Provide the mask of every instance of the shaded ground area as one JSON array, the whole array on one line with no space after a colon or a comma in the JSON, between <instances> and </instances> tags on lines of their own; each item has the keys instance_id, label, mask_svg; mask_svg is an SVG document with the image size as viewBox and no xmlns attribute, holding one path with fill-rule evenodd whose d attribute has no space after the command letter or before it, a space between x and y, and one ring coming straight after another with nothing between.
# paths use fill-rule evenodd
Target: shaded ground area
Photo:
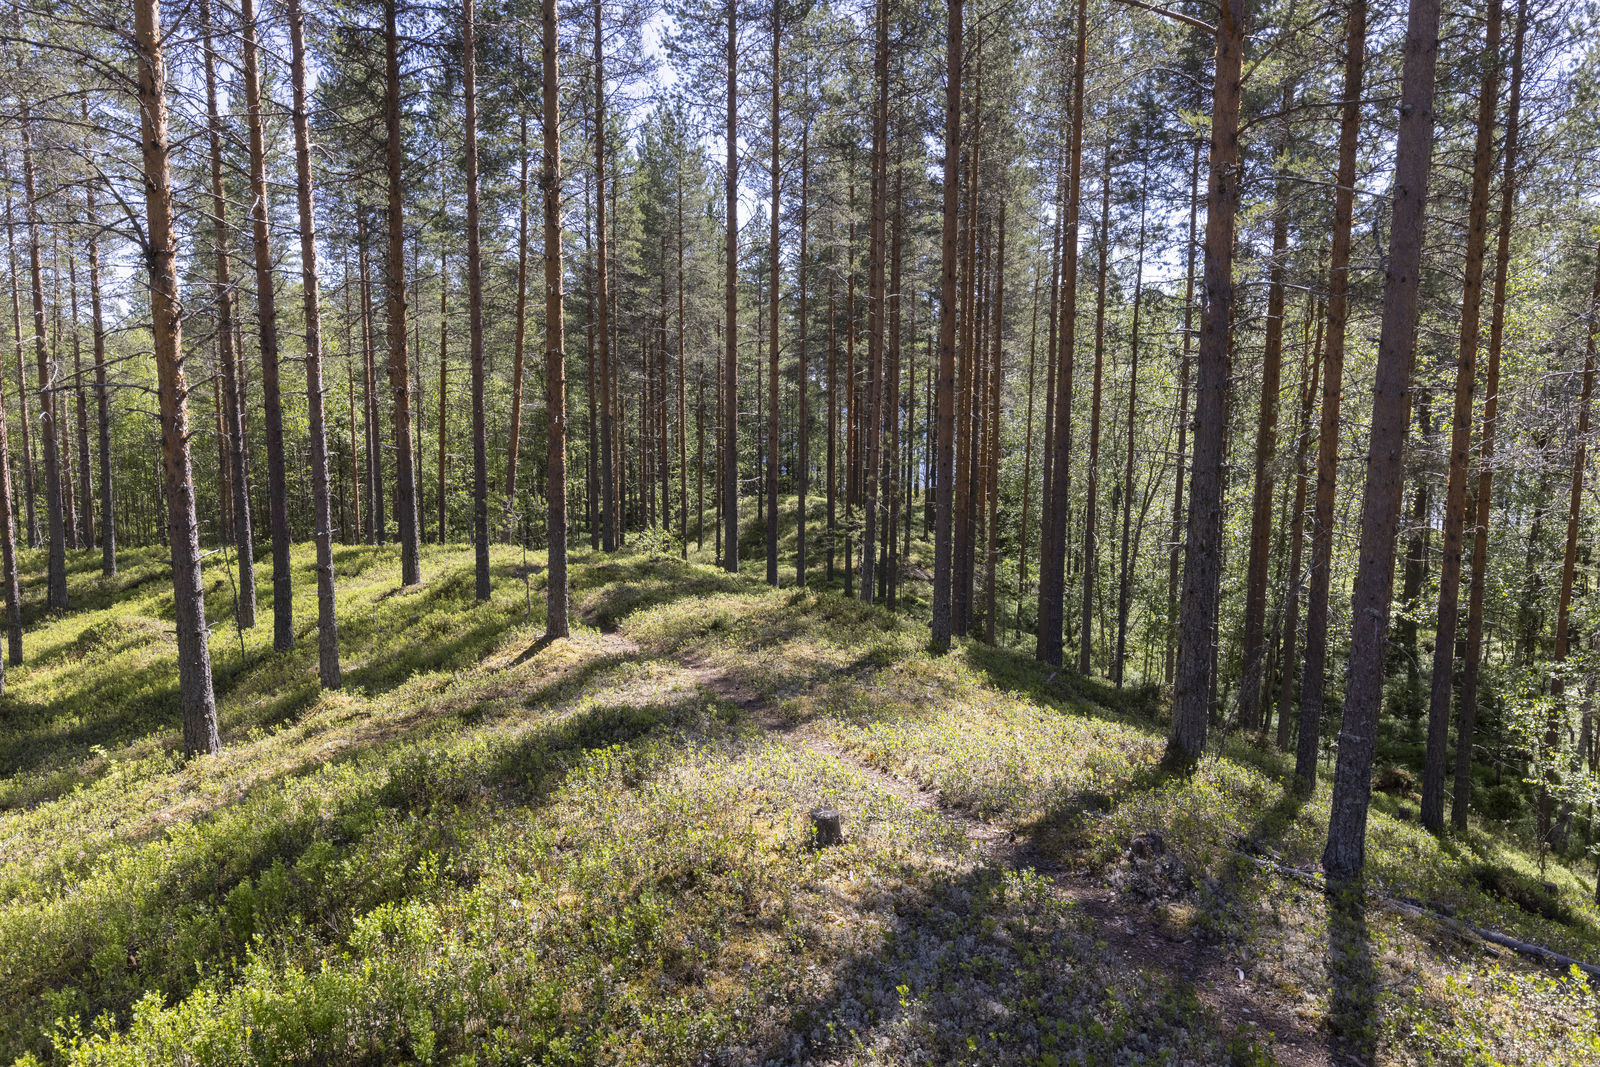
<instances>
[{"instance_id":1,"label":"shaded ground area","mask_svg":"<svg viewBox=\"0 0 1600 1067\"><path fill-rule=\"evenodd\" d=\"M114 584L75 568L73 613L38 621L0 710L0 1061L107 1063L973 1063L1062 1064L1587 1063L1599 1055L1590 990L1384 901L1408 895L1584 959L1599 956L1596 914L1572 871L1552 871L1566 911L1534 916L1484 889L1473 865L1528 862L1486 833L1444 845L1377 808L1371 855L1379 892L1329 913L1313 872L1326 807L1293 796L1273 755L1229 747L1182 780L1162 777L1156 703L1070 675L1052 677L1018 652L972 646L930 657L920 627L828 592L779 590L665 553L577 554L572 578L580 629L571 640L543 641L540 558L497 546L494 599L473 602L470 548L426 549L422 585L400 590L392 550L344 549L337 560L346 691L316 691L310 551L296 552L298 648L274 655L268 626L233 634L225 559L206 566L226 745L220 757L181 760L162 582L133 577L160 568L133 553ZM809 812L825 804L845 814L844 844L816 848Z\"/></svg>"}]
</instances>

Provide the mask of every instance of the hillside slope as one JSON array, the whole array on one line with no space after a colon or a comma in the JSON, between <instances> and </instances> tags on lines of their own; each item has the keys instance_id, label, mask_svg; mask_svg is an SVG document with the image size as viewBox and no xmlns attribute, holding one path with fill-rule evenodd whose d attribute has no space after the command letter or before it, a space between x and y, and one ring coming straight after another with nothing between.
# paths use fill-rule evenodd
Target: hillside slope
<instances>
[{"instance_id":1,"label":"hillside slope","mask_svg":"<svg viewBox=\"0 0 1600 1067\"><path fill-rule=\"evenodd\" d=\"M1019 654L972 644L933 658L921 627L833 594L779 589L661 554L577 555L573 598L586 625L570 641L541 642L539 578L518 579L521 550L495 548L495 600L473 604L469 548L428 549L422 586L397 591L393 549L337 549L345 692L316 692L310 551L296 552L300 648L273 655L267 631L232 632L225 558L206 569L225 751L216 758L178 759L170 607L156 554L128 554L121 579L74 571L74 612L38 621L0 705L0 1063L992 1063L1049 1064L1594 1063L1600 1051L1591 989L1483 941L1430 907L1588 961L1600 960L1600 916L1575 873L1551 866L1547 893L1528 858L1486 832L1443 844L1400 815L1406 801L1379 794L1371 827L1372 895L1329 912L1314 875L1326 802L1294 796L1278 757L1232 741L1183 780L1162 777L1157 709L1072 675L1054 676ZM843 814L844 843L816 848L809 812L825 805Z\"/></svg>"}]
</instances>

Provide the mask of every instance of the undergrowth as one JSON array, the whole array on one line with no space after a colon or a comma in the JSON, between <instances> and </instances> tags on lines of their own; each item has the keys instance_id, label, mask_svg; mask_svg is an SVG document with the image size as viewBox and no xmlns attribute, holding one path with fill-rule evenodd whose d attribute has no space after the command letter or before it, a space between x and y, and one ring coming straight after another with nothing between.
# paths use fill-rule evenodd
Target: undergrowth
<instances>
[{"instance_id":1,"label":"undergrowth","mask_svg":"<svg viewBox=\"0 0 1600 1067\"><path fill-rule=\"evenodd\" d=\"M540 575L523 589L521 549L494 548L495 597L474 601L469 548L427 548L421 585L399 589L394 549L337 550L344 691L316 690L312 553L295 550L297 648L274 654L268 626L237 632L223 556L209 557L205 573L224 749L219 757L180 758L169 592L156 551L124 552L118 578L100 578L97 555L72 557L72 612L35 618L0 707L0 1062L105 1064L186 1063L1271 1063L1275 1038L1209 1007L1203 991L1162 969L1127 965L1051 873L1087 871L1172 940L1204 943L1311 1030L1339 1022L1352 973L1372 992L1365 1025L1380 1061L1399 1063L1592 1063L1596 1004L1585 984L1539 972L1392 903L1412 899L1588 960L1600 957L1600 920L1578 875L1554 865L1548 893L1529 856L1485 830L1441 843L1375 800L1367 907L1354 927L1336 925L1309 878L1327 816L1322 794L1302 802L1278 756L1233 743L1182 779L1162 776L1156 702L975 644L932 657L919 625L827 590L780 590L646 544L614 556L578 551L571 576L579 627L569 641L541 642ZM957 820L909 799L896 778L1015 836L1031 861L1014 867L971 845ZM807 812L822 803L846 813L844 845L816 849ZM731 702L709 678L718 675L756 704Z\"/></svg>"}]
</instances>

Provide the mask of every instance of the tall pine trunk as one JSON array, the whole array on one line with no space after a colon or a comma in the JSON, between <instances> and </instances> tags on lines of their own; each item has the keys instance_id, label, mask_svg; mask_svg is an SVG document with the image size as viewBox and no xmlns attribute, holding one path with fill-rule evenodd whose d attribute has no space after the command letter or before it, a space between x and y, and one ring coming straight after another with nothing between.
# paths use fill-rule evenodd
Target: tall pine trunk
<instances>
[{"instance_id":1,"label":"tall pine trunk","mask_svg":"<svg viewBox=\"0 0 1600 1067\"><path fill-rule=\"evenodd\" d=\"M396 0L385 0L385 91L386 165L388 188L387 322L388 366L392 406L391 415L396 457L394 502L402 568L402 586L420 583L420 557L417 491L411 426L410 393L406 325L402 152L400 117L400 74Z\"/></svg>"},{"instance_id":2,"label":"tall pine trunk","mask_svg":"<svg viewBox=\"0 0 1600 1067\"><path fill-rule=\"evenodd\" d=\"M259 34L252 0L241 0L240 13L244 58L244 83L247 111L255 275L268 474L268 502L272 542L274 649L282 653L294 645L286 464L284 447L274 283L269 233L270 201L266 183L264 121L258 64Z\"/></svg>"},{"instance_id":3,"label":"tall pine trunk","mask_svg":"<svg viewBox=\"0 0 1600 1067\"><path fill-rule=\"evenodd\" d=\"M1123 685L1132 591L1130 548L1134 486L1134 465L1137 412L1142 285L1146 229L1146 196L1142 194L1130 344L1130 366L1128 392L1126 462L1122 498L1123 508L1120 555L1120 577L1118 591L1118 619L1115 657L1113 667L1113 680L1120 689ZM1146 167L1141 189L1147 188L1148 172Z\"/></svg>"},{"instance_id":4,"label":"tall pine trunk","mask_svg":"<svg viewBox=\"0 0 1600 1067\"><path fill-rule=\"evenodd\" d=\"M1246 33L1244 0L1224 0L1218 7L1204 261L1205 302L1196 370L1194 453L1187 521L1187 538L1172 707L1172 722L1167 751L1169 761L1183 765L1198 760L1204 749L1211 698L1217 635L1215 631L1222 561L1223 475L1226 401L1234 294L1233 281L1234 230L1240 182L1238 133L1242 91L1242 55Z\"/></svg>"},{"instance_id":5,"label":"tall pine trunk","mask_svg":"<svg viewBox=\"0 0 1600 1067\"><path fill-rule=\"evenodd\" d=\"M1451 821L1457 832L1467 829L1478 685L1483 645L1483 609L1487 572L1487 553L1492 494L1494 450L1499 398L1500 359L1504 333L1506 292L1509 270L1511 229L1516 197L1516 172L1520 125L1520 101L1523 67L1522 62L1527 2L1519 0L1503 151L1501 198L1480 447L1479 473L1474 514L1475 533L1469 589L1467 651L1463 673Z\"/></svg>"},{"instance_id":6,"label":"tall pine trunk","mask_svg":"<svg viewBox=\"0 0 1600 1067\"><path fill-rule=\"evenodd\" d=\"M15 243L13 206L12 199L8 195L6 206L6 221L11 289L15 363L16 367L19 410L18 417L21 427L22 440L23 504L26 526L24 533L27 547L36 547L38 539L34 502L31 434L28 410L26 377L24 373L24 340L21 326L20 293L21 289Z\"/></svg>"},{"instance_id":7,"label":"tall pine trunk","mask_svg":"<svg viewBox=\"0 0 1600 1067\"><path fill-rule=\"evenodd\" d=\"M728 24L726 117L725 224L725 286L723 404L723 450L721 460L724 536L723 566L727 571L737 573L739 568L738 521L738 295L737 288L738 248L738 179L739 175L737 97L737 9L735 0L729 0L727 15Z\"/></svg>"},{"instance_id":8,"label":"tall pine trunk","mask_svg":"<svg viewBox=\"0 0 1600 1067\"><path fill-rule=\"evenodd\" d=\"M1302 383L1295 461L1296 485L1291 521L1289 586L1287 596L1281 681L1278 701L1277 748L1287 752L1293 720L1290 713L1292 703L1299 621L1300 601L1303 584L1302 565L1306 509L1309 481L1306 463L1310 437L1310 423L1321 367L1325 316L1317 315L1316 338L1309 360L1309 379Z\"/></svg>"},{"instance_id":9,"label":"tall pine trunk","mask_svg":"<svg viewBox=\"0 0 1600 1067\"><path fill-rule=\"evenodd\" d=\"M21 108L22 118L25 199L27 215L30 272L41 435L45 466L45 483L48 523L47 607L64 611L68 608L65 562L65 537L62 485L60 476L56 408L52 386L52 373L44 304L42 254L30 108L25 102Z\"/></svg>"},{"instance_id":10,"label":"tall pine trunk","mask_svg":"<svg viewBox=\"0 0 1600 1067\"><path fill-rule=\"evenodd\" d=\"M505 519L504 540L510 544L513 534L522 422L525 363L527 284L529 250L528 231L528 126L526 113L519 113L519 134L520 162L516 320L513 344L513 368L512 397L505 477L502 489L505 495Z\"/></svg>"},{"instance_id":11,"label":"tall pine trunk","mask_svg":"<svg viewBox=\"0 0 1600 1067\"><path fill-rule=\"evenodd\" d=\"M1358 568L1353 589L1350 669L1331 800L1331 814L1323 865L1331 884L1358 884L1364 868L1367 814L1371 796L1370 780L1382 694L1384 653L1391 607L1396 536L1404 471L1404 448L1407 427L1433 130L1433 109L1440 9L1438 0L1411 0L1405 40L1391 230L1373 401L1372 425L1363 498Z\"/></svg>"},{"instance_id":12,"label":"tall pine trunk","mask_svg":"<svg viewBox=\"0 0 1600 1067\"><path fill-rule=\"evenodd\" d=\"M1095 326L1095 341L1091 393L1088 458L1085 470L1085 503L1080 627L1079 672L1085 676L1090 675L1092 646L1091 636L1098 562L1098 496L1100 431L1102 404L1106 293L1110 241L1109 232L1109 213L1111 174L1111 147L1108 140L1103 160L1102 193Z\"/></svg>"},{"instance_id":13,"label":"tall pine trunk","mask_svg":"<svg viewBox=\"0 0 1600 1067\"><path fill-rule=\"evenodd\" d=\"M472 401L475 592L478 602L487 601L490 596L487 461L487 439L485 419L485 384L482 309L482 267L479 229L476 72L474 26L474 0L463 0L464 78L465 115L466 207L469 305L469 333Z\"/></svg>"},{"instance_id":14,"label":"tall pine trunk","mask_svg":"<svg viewBox=\"0 0 1600 1067\"><path fill-rule=\"evenodd\" d=\"M338 689L341 685L332 550L332 522L322 366L319 272L317 262L313 180L311 172L309 117L306 82L306 55L304 18L301 0L287 0L292 56L293 119L302 270L306 354L305 360L314 534L317 564L319 675L323 689Z\"/></svg>"},{"instance_id":15,"label":"tall pine trunk","mask_svg":"<svg viewBox=\"0 0 1600 1067\"><path fill-rule=\"evenodd\" d=\"M886 314L886 236L888 70L888 0L877 0L874 10L875 36L873 133L869 250L869 331L867 380L864 506L860 598L871 603L875 594L875 567L877 554L880 466Z\"/></svg>"},{"instance_id":16,"label":"tall pine trunk","mask_svg":"<svg viewBox=\"0 0 1600 1067\"><path fill-rule=\"evenodd\" d=\"M179 698L185 753L217 753L220 749L208 645L200 551L189 445L188 394L181 334L183 311L180 299L166 107L166 75L162 51L159 0L138 0L134 9L141 150L146 206L146 264L149 271L153 345L157 372L163 484L165 492L174 590L174 610L179 680Z\"/></svg>"},{"instance_id":17,"label":"tall pine trunk","mask_svg":"<svg viewBox=\"0 0 1600 1067\"><path fill-rule=\"evenodd\" d=\"M1349 283L1356 158L1360 128L1367 13L1366 0L1351 0L1346 29L1345 62L1327 304L1327 334L1319 424L1316 490L1312 521L1312 547L1307 595L1306 648L1301 687L1300 718L1295 775L1307 790L1315 787L1326 672L1334 506L1337 479L1345 336L1348 320Z\"/></svg>"},{"instance_id":18,"label":"tall pine trunk","mask_svg":"<svg viewBox=\"0 0 1600 1067\"><path fill-rule=\"evenodd\" d=\"M1041 508L1040 569L1036 658L1059 668L1062 662L1064 614L1067 512L1070 499L1071 418L1073 393L1073 350L1075 346L1085 70L1087 63L1087 0L1079 0L1073 79L1073 115L1067 163L1064 234L1062 243L1061 284L1058 320L1059 340L1049 464L1048 506Z\"/></svg>"},{"instance_id":19,"label":"tall pine trunk","mask_svg":"<svg viewBox=\"0 0 1600 1067\"><path fill-rule=\"evenodd\" d=\"M546 610L546 634L558 639L569 635L569 591L567 557L567 507L566 402L561 204L562 182L560 143L558 32L555 0L543 0L541 7L543 67L543 196L546 334L547 496L548 564Z\"/></svg>"},{"instance_id":20,"label":"tall pine trunk","mask_svg":"<svg viewBox=\"0 0 1600 1067\"><path fill-rule=\"evenodd\" d=\"M214 304L219 361L221 365L223 411L230 458L232 525L238 569L236 624L242 628L253 628L257 620L249 475L249 457L244 434L237 355L234 346L233 293L228 246L227 199L223 184L221 147L222 127L217 99L210 2L203 0L200 11L204 35L203 50L207 92L210 174L215 265ZM97 353L97 378L105 407L102 353ZM102 470L102 497L109 496L109 471ZM109 426L102 426L102 438L109 438ZM110 451L107 439L103 451Z\"/></svg>"},{"instance_id":21,"label":"tall pine trunk","mask_svg":"<svg viewBox=\"0 0 1600 1067\"><path fill-rule=\"evenodd\" d=\"M1459 606L1471 428L1481 310L1484 253L1486 245L1490 173L1493 160L1495 114L1498 101L1502 0L1488 0L1486 35L1482 52L1484 70L1480 95L1468 219L1451 438L1439 576L1439 594L1420 817L1424 827L1435 833L1443 832L1445 772ZM1558 645L1563 643L1564 611L1558 624ZM1569 529L1569 550L1575 533L1575 526ZM1580 418L1587 424L1587 404Z\"/></svg>"},{"instance_id":22,"label":"tall pine trunk","mask_svg":"<svg viewBox=\"0 0 1600 1067\"><path fill-rule=\"evenodd\" d=\"M617 484L614 445L616 430L614 422L616 385L611 356L609 279L605 157L606 123L602 25L603 4L596 0L594 14L594 131L595 141L596 303L601 387L602 513L604 551L613 552L619 547L619 518L615 504L621 487Z\"/></svg>"},{"instance_id":23,"label":"tall pine trunk","mask_svg":"<svg viewBox=\"0 0 1600 1067\"><path fill-rule=\"evenodd\" d=\"M1190 207L1186 248L1186 278L1184 304L1183 342L1179 358L1180 396L1176 418L1178 430L1178 443L1175 468L1168 570L1168 599L1167 603L1168 633L1165 653L1164 680L1168 687L1174 682L1180 564L1183 556L1183 507L1188 448L1191 345L1194 337L1193 324L1196 237L1200 143L1197 139L1194 144L1190 176Z\"/></svg>"},{"instance_id":24,"label":"tall pine trunk","mask_svg":"<svg viewBox=\"0 0 1600 1067\"><path fill-rule=\"evenodd\" d=\"M780 209L781 205L781 47L780 4L773 3L771 13L771 163L770 176L772 201L769 244L770 268L769 349L766 458L766 581L773 586L778 586L778 476L781 465L779 442L780 323L781 303Z\"/></svg>"},{"instance_id":25,"label":"tall pine trunk","mask_svg":"<svg viewBox=\"0 0 1600 1067\"><path fill-rule=\"evenodd\" d=\"M799 292L796 382L798 431L796 477L797 505L797 543L796 576L798 586L805 588L807 569L806 509L810 474L809 379L807 359L807 343L809 334L808 301L809 120L802 127L801 138L799 230L799 243L796 280Z\"/></svg>"},{"instance_id":26,"label":"tall pine trunk","mask_svg":"<svg viewBox=\"0 0 1600 1067\"><path fill-rule=\"evenodd\" d=\"M1277 448L1285 291L1284 276L1288 250L1288 208L1285 183L1280 178L1274 200L1272 257L1268 268L1268 292L1262 367L1262 383L1257 422L1251 528L1247 562L1244 632L1244 665L1238 700L1238 721L1243 730L1255 730L1258 725L1265 644L1266 605L1272 531L1272 504L1276 486L1275 467ZM1283 105L1286 112L1293 106L1292 90L1285 87Z\"/></svg>"}]
</instances>

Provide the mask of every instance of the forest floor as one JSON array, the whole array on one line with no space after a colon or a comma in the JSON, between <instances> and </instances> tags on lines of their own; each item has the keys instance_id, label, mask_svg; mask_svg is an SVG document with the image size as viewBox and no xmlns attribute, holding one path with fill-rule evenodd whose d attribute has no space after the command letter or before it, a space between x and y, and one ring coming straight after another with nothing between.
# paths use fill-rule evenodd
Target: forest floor
<instances>
[{"instance_id":1,"label":"forest floor","mask_svg":"<svg viewBox=\"0 0 1600 1067\"><path fill-rule=\"evenodd\" d=\"M97 552L71 554L72 611L29 615L25 666L9 669L0 708L0 1062L138 1063L1187 1064L1591 1064L1600 1059L1596 996L1586 982L1489 944L1431 908L1589 962L1600 962L1600 920L1588 875L1536 861L1490 827L1441 842L1406 817L1405 797L1374 795L1367 899L1330 908L1316 882L1327 796L1297 797L1284 758L1240 738L1225 739L1190 776L1168 777L1158 768L1165 732L1150 701L975 641L932 656L923 626L831 592L766 587L752 566L741 576L648 550L574 553L574 636L542 640L542 557L496 546L493 599L474 603L470 546L426 548L421 584L400 589L394 548L336 549L344 690L318 692L311 548L294 552L296 648L272 652L268 565L259 565L260 624L237 631L227 553L207 558L206 583L223 753L181 759L169 576L156 549L124 552L118 577L100 577ZM824 805L843 814L844 842L817 848L810 813ZM42 557L24 555L28 602L42 600Z\"/></svg>"}]
</instances>

